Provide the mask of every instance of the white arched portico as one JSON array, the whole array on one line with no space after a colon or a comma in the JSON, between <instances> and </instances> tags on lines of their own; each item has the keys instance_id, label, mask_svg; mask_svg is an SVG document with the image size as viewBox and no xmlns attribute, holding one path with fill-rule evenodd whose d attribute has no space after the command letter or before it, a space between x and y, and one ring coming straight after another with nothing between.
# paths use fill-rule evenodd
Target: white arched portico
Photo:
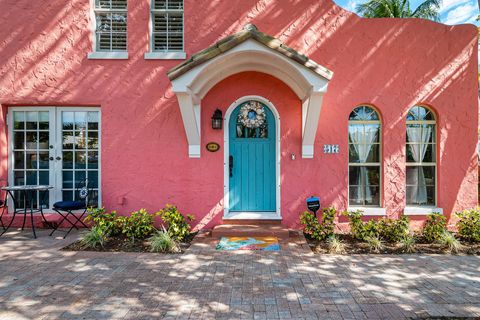
<instances>
[{"instance_id":1,"label":"white arched portico","mask_svg":"<svg viewBox=\"0 0 480 320\"><path fill-rule=\"evenodd\" d=\"M259 32L254 25L247 25L244 30L232 36L220 41L213 46L195 55L187 61L169 71L168 75L178 100L189 146L189 156L193 158L200 157L201 130L200 126L201 102L210 89L222 80L234 74L246 71L256 71L272 75L287 84L296 94L302 102L302 158L313 158L314 150L314 142L324 95L327 90L328 83L333 74L328 70L283 44L278 40Z\"/></svg>"}]
</instances>

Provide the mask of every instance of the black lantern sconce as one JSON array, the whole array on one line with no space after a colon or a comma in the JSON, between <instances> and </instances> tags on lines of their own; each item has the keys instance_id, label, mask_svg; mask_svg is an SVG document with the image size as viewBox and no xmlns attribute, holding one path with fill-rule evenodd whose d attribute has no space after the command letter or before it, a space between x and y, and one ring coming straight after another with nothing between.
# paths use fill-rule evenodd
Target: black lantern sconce
<instances>
[{"instance_id":1,"label":"black lantern sconce","mask_svg":"<svg viewBox=\"0 0 480 320\"><path fill-rule=\"evenodd\" d=\"M223 117L222 112L220 109L216 109L211 119L212 119L212 129L217 130L221 130L223 125Z\"/></svg>"}]
</instances>

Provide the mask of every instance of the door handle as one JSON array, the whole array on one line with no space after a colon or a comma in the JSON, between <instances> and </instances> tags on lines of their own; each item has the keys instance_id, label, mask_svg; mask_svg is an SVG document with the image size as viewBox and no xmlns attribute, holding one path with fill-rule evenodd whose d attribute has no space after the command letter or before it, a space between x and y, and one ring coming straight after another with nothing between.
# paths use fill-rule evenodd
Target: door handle
<instances>
[{"instance_id":1,"label":"door handle","mask_svg":"<svg viewBox=\"0 0 480 320\"><path fill-rule=\"evenodd\" d=\"M52 161L54 160L54 157L49 157L49 160Z\"/></svg>"},{"instance_id":2,"label":"door handle","mask_svg":"<svg viewBox=\"0 0 480 320\"><path fill-rule=\"evenodd\" d=\"M233 157L231 154L229 157L229 177L233 177Z\"/></svg>"},{"instance_id":3,"label":"door handle","mask_svg":"<svg viewBox=\"0 0 480 320\"><path fill-rule=\"evenodd\" d=\"M57 155L56 160L61 160L61 158L62 157L58 156Z\"/></svg>"}]
</instances>

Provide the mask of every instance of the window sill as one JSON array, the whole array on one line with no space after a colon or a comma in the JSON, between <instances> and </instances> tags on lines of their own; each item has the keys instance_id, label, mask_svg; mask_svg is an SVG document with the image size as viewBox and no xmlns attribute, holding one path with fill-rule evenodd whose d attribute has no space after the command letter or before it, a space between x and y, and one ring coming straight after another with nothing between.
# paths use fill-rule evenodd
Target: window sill
<instances>
[{"instance_id":1,"label":"window sill","mask_svg":"<svg viewBox=\"0 0 480 320\"><path fill-rule=\"evenodd\" d=\"M357 207L353 206L355 207L348 207L348 211L358 211L358 210L362 211L364 216L385 216L386 214L386 210L385 208L377 207Z\"/></svg>"},{"instance_id":2,"label":"window sill","mask_svg":"<svg viewBox=\"0 0 480 320\"><path fill-rule=\"evenodd\" d=\"M186 53L184 52L146 52L144 55L144 59L149 60L179 60L186 59Z\"/></svg>"},{"instance_id":3,"label":"window sill","mask_svg":"<svg viewBox=\"0 0 480 320\"><path fill-rule=\"evenodd\" d=\"M405 207L404 211L404 215L426 215L434 213L438 213L443 214L443 209L441 208L425 206L426 207L418 206L411 206L409 207Z\"/></svg>"},{"instance_id":4,"label":"window sill","mask_svg":"<svg viewBox=\"0 0 480 320\"><path fill-rule=\"evenodd\" d=\"M128 59L128 52L92 52L88 54L88 59L121 59L123 60Z\"/></svg>"}]
</instances>

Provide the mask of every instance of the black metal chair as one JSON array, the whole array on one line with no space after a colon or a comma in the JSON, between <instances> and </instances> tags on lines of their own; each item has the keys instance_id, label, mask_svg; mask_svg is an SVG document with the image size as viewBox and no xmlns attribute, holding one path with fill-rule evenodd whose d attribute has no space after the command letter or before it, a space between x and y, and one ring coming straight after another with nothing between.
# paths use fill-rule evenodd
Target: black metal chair
<instances>
[{"instance_id":1,"label":"black metal chair","mask_svg":"<svg viewBox=\"0 0 480 320\"><path fill-rule=\"evenodd\" d=\"M88 179L86 179L77 184L78 200L70 201L61 201L54 203L53 210L57 212L62 218L55 227L50 234L51 237L66 220L71 226L65 234L63 238L65 239L66 237L74 228L78 230L77 224L81 224L83 227L88 228L88 226L83 222L83 218L86 213L88 208L89 197L93 193L89 186ZM83 210L79 214L78 210ZM76 213L72 211L77 211ZM81 214L78 216L76 215Z\"/></svg>"},{"instance_id":2,"label":"black metal chair","mask_svg":"<svg viewBox=\"0 0 480 320\"><path fill-rule=\"evenodd\" d=\"M0 190L0 212L1 210L0 219L0 224L4 231L6 229L4 224L3 222L3 218L4 214L7 209L7 204L8 192L4 191L5 190ZM7 185L6 181L2 180L0 180L0 187L4 187Z\"/></svg>"}]
</instances>

